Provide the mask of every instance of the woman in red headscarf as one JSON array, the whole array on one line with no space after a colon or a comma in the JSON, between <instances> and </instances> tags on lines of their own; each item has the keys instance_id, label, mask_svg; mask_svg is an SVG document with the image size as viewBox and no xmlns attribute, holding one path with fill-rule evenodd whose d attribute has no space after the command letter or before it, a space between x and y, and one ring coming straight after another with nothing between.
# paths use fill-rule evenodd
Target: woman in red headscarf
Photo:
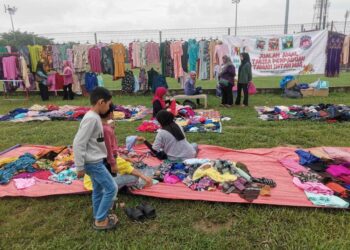
<instances>
[{"instance_id":1,"label":"woman in red headscarf","mask_svg":"<svg viewBox=\"0 0 350 250\"><path fill-rule=\"evenodd\" d=\"M167 89L163 87L158 87L155 92L154 96L152 100L153 110L153 117L157 117L156 116L159 111L167 108L166 101L165 103L164 96L166 95L167 91Z\"/></svg>"}]
</instances>

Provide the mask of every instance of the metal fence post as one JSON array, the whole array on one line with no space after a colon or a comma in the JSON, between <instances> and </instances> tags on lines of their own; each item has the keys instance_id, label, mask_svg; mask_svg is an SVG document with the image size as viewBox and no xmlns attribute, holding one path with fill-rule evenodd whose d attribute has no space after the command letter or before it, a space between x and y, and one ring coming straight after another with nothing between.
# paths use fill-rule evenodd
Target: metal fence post
<instances>
[{"instance_id":1,"label":"metal fence post","mask_svg":"<svg viewBox=\"0 0 350 250\"><path fill-rule=\"evenodd\" d=\"M95 44L97 44L97 32L94 33Z\"/></svg>"},{"instance_id":2,"label":"metal fence post","mask_svg":"<svg viewBox=\"0 0 350 250\"><path fill-rule=\"evenodd\" d=\"M33 45L37 45L36 44L35 34L33 33L32 35Z\"/></svg>"},{"instance_id":3,"label":"metal fence post","mask_svg":"<svg viewBox=\"0 0 350 250\"><path fill-rule=\"evenodd\" d=\"M302 24L301 27L301 32L305 31L304 30L304 24Z\"/></svg>"},{"instance_id":4,"label":"metal fence post","mask_svg":"<svg viewBox=\"0 0 350 250\"><path fill-rule=\"evenodd\" d=\"M333 33L334 22L332 20L331 25L331 30Z\"/></svg>"},{"instance_id":5,"label":"metal fence post","mask_svg":"<svg viewBox=\"0 0 350 250\"><path fill-rule=\"evenodd\" d=\"M162 31L160 29L159 34L159 42L161 45L162 41Z\"/></svg>"},{"instance_id":6,"label":"metal fence post","mask_svg":"<svg viewBox=\"0 0 350 250\"><path fill-rule=\"evenodd\" d=\"M229 27L228 27L228 34L229 36L231 32L231 28Z\"/></svg>"}]
</instances>

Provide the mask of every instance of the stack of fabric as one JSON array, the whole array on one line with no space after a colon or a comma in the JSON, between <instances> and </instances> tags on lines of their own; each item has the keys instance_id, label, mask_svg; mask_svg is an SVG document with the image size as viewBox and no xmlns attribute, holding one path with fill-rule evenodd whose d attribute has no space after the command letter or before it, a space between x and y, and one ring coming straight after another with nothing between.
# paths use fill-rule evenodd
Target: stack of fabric
<instances>
[{"instance_id":1,"label":"stack of fabric","mask_svg":"<svg viewBox=\"0 0 350 250\"><path fill-rule=\"evenodd\" d=\"M314 149L309 152L302 150L295 150L299 157L299 163L293 159L284 159L279 162L287 169L293 177L293 183L298 187L303 190L308 198L314 205L321 206L327 206L345 208L349 208L350 196L350 154L349 152L334 148L324 148L320 149Z\"/></svg>"},{"instance_id":2,"label":"stack of fabric","mask_svg":"<svg viewBox=\"0 0 350 250\"><path fill-rule=\"evenodd\" d=\"M73 152L71 148L67 148L58 154L52 151L42 156L38 159L30 153L26 153L17 158L17 157L0 162L0 184L5 185L9 183L13 180L15 187L19 190L29 188L39 182L53 182L67 184L71 184L73 180L77 179L73 158Z\"/></svg>"},{"instance_id":3,"label":"stack of fabric","mask_svg":"<svg viewBox=\"0 0 350 250\"><path fill-rule=\"evenodd\" d=\"M164 183L175 184L179 182L183 183L191 189L195 191L213 191L220 190L225 194L235 193L239 194L241 198L251 202L261 195L266 196L270 196L271 187L272 188L276 187L276 183L272 179L262 178L256 178L252 177L247 168L243 163L237 163L223 160L193 159L189 159L182 162L174 162L164 161L158 168L160 171L160 178Z\"/></svg>"},{"instance_id":4,"label":"stack of fabric","mask_svg":"<svg viewBox=\"0 0 350 250\"><path fill-rule=\"evenodd\" d=\"M218 111L210 110L196 110L196 112L189 107L185 106L177 105L176 116L176 123L183 128L184 132L199 132L203 133L206 132L212 132L221 133L222 129L220 113ZM156 120L152 120L150 121L145 121L136 129L140 132L156 132L160 127Z\"/></svg>"},{"instance_id":5,"label":"stack of fabric","mask_svg":"<svg viewBox=\"0 0 350 250\"><path fill-rule=\"evenodd\" d=\"M302 120L325 121L330 122L345 121L350 121L350 107L342 104L337 105L333 104L320 104L316 105L305 105L301 106L297 105L288 106L284 106L266 107L267 106L259 107L255 107L255 109L258 113L259 119L266 121L287 120Z\"/></svg>"},{"instance_id":6,"label":"stack of fabric","mask_svg":"<svg viewBox=\"0 0 350 250\"><path fill-rule=\"evenodd\" d=\"M0 117L0 121L22 122L35 121L42 121L59 120L74 121L81 120L86 113L90 110L90 107L64 105L66 106L59 106L51 104L44 106L36 104L31 107L27 109L25 108L18 108L9 112L9 113ZM115 108L114 116L115 120L132 121L143 119L150 111L146 107L142 106L138 106L134 107L130 106L122 106L120 105Z\"/></svg>"}]
</instances>

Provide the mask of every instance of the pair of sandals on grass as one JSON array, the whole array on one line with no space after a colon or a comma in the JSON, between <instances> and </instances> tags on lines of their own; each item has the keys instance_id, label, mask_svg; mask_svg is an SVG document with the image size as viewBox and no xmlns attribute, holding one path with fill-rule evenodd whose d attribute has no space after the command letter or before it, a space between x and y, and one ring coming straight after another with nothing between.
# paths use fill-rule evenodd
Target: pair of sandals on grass
<instances>
[{"instance_id":1,"label":"pair of sandals on grass","mask_svg":"<svg viewBox=\"0 0 350 250\"><path fill-rule=\"evenodd\" d=\"M154 208L148 204L144 203L141 203L141 204L135 207L136 208L129 207L131 208L124 208L124 210L126 214L131 220L135 221L142 222L146 219L152 219L156 218L156 212L155 208ZM119 223L119 221L116 215L111 213L107 215L107 220L108 220L107 224L103 226L99 226L94 222L92 227L96 230L103 230L103 231L116 229Z\"/></svg>"}]
</instances>

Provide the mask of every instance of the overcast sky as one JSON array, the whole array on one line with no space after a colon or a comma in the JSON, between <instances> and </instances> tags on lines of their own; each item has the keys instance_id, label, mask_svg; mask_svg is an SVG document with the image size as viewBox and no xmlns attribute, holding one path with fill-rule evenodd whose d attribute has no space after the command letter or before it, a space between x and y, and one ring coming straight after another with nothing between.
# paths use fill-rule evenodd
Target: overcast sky
<instances>
[{"instance_id":1,"label":"overcast sky","mask_svg":"<svg viewBox=\"0 0 350 250\"><path fill-rule=\"evenodd\" d=\"M24 31L34 32L39 34L46 33L92 31L113 31L117 30L183 28L212 27L223 27L234 26L234 8L230 0L4 0L0 3L16 6L18 10L14 17L15 28ZM285 0L241 0L239 7L238 26L280 24L284 23ZM313 10L314 0L290 0L290 23L311 23L313 18ZM330 15L330 20L344 21L345 9L350 9L350 0L331 0ZM0 17L0 32L6 32L10 30L11 26L9 15L2 9Z\"/></svg>"}]
</instances>

